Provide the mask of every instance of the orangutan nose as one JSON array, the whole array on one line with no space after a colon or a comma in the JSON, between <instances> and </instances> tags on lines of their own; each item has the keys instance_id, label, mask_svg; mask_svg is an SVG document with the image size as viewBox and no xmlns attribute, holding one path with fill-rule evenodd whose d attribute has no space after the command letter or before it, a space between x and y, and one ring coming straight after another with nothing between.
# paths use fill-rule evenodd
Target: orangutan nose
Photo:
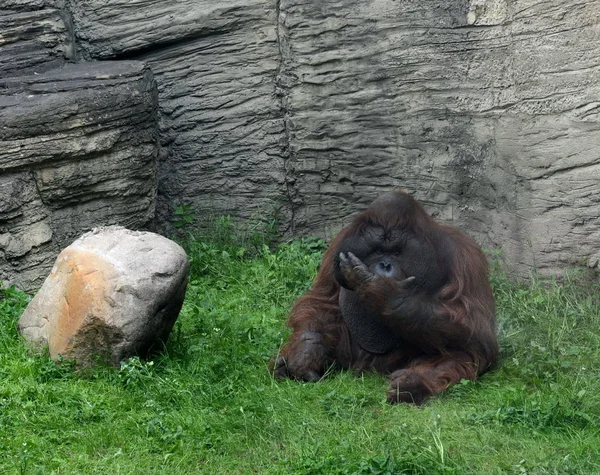
<instances>
[{"instance_id":1,"label":"orangutan nose","mask_svg":"<svg viewBox=\"0 0 600 475\"><path fill-rule=\"evenodd\" d=\"M375 271L376 274L387 277L393 277L395 273L394 266L391 262L385 259L384 259L377 264Z\"/></svg>"}]
</instances>

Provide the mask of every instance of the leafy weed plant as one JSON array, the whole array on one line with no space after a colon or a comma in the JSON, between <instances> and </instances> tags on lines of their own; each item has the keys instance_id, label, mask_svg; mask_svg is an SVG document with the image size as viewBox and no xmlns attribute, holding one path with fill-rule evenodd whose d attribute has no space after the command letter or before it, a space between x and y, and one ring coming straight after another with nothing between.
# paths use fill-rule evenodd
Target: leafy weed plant
<instances>
[{"instance_id":1,"label":"leafy weed plant","mask_svg":"<svg viewBox=\"0 0 600 475\"><path fill-rule=\"evenodd\" d=\"M15 331L16 322L29 297L12 289L0 292L0 473L141 473L388 474L600 473L600 288L596 285L582 284L572 277L561 283L553 281L513 284L497 269L493 272L502 355L499 366L476 382L465 381L420 408L407 405L389 405L385 402L386 378L380 375L333 372L315 385L273 380L268 371L268 362L289 335L284 320L294 300L308 288L316 272L325 245L319 241L299 241L274 247L263 236L239 239L228 220L223 220L220 234L207 238L190 238L184 243L193 265L185 304L164 353L150 362L134 358L115 368L101 367L93 371L78 370L66 362L56 364L43 355L30 354Z\"/></svg>"}]
</instances>

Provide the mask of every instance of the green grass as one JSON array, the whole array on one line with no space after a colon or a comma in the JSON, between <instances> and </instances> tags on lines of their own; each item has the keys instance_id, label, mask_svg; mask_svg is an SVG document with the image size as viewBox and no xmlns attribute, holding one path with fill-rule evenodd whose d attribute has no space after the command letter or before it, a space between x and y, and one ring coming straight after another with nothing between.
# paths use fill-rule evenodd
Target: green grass
<instances>
[{"instance_id":1,"label":"green grass","mask_svg":"<svg viewBox=\"0 0 600 475\"><path fill-rule=\"evenodd\" d=\"M410 474L520 473L600 474L600 288L568 280L561 285L548 281L516 286L495 270L493 282L497 303L502 355L500 366L477 382L464 382L421 407L385 403L386 378L373 374L336 373L316 384L273 381L266 366L288 334L283 322L294 299L306 290L316 272L323 246L317 241L296 242L271 250L256 239L219 238L212 241L191 240L186 244L193 267L185 305L164 354L150 362L133 359L119 367L77 373L69 364L56 365L45 356L30 355L17 335L15 325L29 298L13 290L0 291L0 473L165 474L201 473L316 474Z\"/></svg>"}]
</instances>

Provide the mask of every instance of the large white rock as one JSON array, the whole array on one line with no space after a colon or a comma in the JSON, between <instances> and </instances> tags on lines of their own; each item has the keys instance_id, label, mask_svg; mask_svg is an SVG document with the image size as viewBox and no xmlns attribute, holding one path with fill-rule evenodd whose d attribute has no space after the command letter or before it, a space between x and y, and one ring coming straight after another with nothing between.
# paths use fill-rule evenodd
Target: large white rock
<instances>
[{"instance_id":1,"label":"large white rock","mask_svg":"<svg viewBox=\"0 0 600 475\"><path fill-rule=\"evenodd\" d=\"M187 285L189 265L185 251L173 241L154 233L133 231L117 226L96 229L82 236L60 253L50 274L21 317L18 325L20 333L37 348L48 346L51 357L75 359L78 364L91 365L99 359L114 364L133 355L145 356L161 347L167 339L182 306Z\"/></svg>"}]
</instances>

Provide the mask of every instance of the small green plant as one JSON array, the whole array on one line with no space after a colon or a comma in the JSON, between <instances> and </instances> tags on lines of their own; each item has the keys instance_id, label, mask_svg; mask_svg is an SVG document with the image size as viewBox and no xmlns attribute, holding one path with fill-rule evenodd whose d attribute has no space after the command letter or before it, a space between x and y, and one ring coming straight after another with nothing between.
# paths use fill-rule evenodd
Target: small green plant
<instances>
[{"instance_id":1,"label":"small green plant","mask_svg":"<svg viewBox=\"0 0 600 475\"><path fill-rule=\"evenodd\" d=\"M152 380L153 376L152 370L154 366L154 361L145 361L136 356L124 361L121 361L118 374L119 379L125 388L130 387L141 387L144 383Z\"/></svg>"},{"instance_id":2,"label":"small green plant","mask_svg":"<svg viewBox=\"0 0 600 475\"><path fill-rule=\"evenodd\" d=\"M183 228L193 223L196 215L190 204L182 204L175 207L173 213L174 216L172 222L173 226L177 228Z\"/></svg>"}]
</instances>

